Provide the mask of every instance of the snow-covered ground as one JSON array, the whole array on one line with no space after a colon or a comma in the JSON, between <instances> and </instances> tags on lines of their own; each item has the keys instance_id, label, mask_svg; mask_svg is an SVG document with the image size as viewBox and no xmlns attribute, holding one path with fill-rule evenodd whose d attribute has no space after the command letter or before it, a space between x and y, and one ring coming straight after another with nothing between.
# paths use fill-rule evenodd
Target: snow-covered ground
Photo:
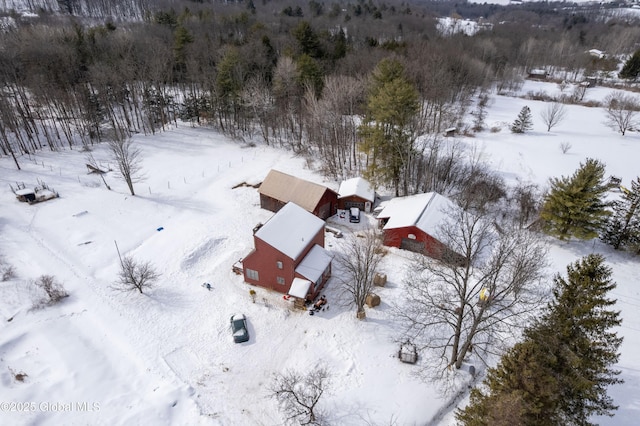
<instances>
[{"instance_id":1,"label":"snow-covered ground","mask_svg":"<svg viewBox=\"0 0 640 426\"><path fill-rule=\"evenodd\" d=\"M185 425L282 425L279 409L268 393L272 375L290 369L305 370L321 363L329 368L333 380L321 403L331 425L452 424L449 402L436 387L413 376L416 367L398 362L396 338L400 333L392 320L392 304L401 297L406 253L392 248L380 267L390 282L377 290L383 304L368 311L366 321L356 320L354 310L340 305L336 279L330 281L326 291L330 309L313 316L294 310L279 294L254 288L258 293L254 304L242 279L230 267L253 248L252 228L273 214L260 208L257 189L238 183L258 184L272 168L338 189L339 182L327 182L289 152L264 146L244 147L209 130L182 125L163 134L134 137L143 154L146 181L136 184L137 196L129 196L125 186L111 171L104 176L113 189L108 192L99 177L86 173L86 153L77 151L43 152L20 158L21 172L8 157L0 158L0 252L17 273L15 278L0 284L0 424ZM467 148L475 150L510 182L523 180L545 185L549 177L571 174L587 156L603 160L608 173L620 177L625 185L638 176L640 136L632 132L623 137L605 126L603 110L569 105L567 118L549 133L538 116L545 103L494 95L488 109L487 124L503 130L459 139ZM626 383L609 389L620 408L614 418L597 419L604 425L632 425L640 414L640 360L635 353L640 346L640 276L639 259L594 242L551 243L550 260L553 271L564 273L567 264L592 251L604 253L619 285L614 293L624 321L619 333L625 337L619 366ZM120 252L154 264L161 275L157 286L146 294L124 293L112 289L119 267L116 242ZM56 276L71 296L58 305L38 310L30 310L36 294L31 281L44 274ZM34 186L40 180L61 193L58 199L32 205L18 202L8 186L21 182ZM511 134L507 127L525 104L532 109L535 129L522 135ZM247 343L233 344L228 319L235 313L245 313L251 338ZM330 225L346 233L364 228L375 220L367 215L357 226L335 216ZM95 146L92 154L105 167L111 162L105 146ZM558 89L555 85L527 82L521 91ZM326 249L337 253L341 240L327 232ZM606 96L606 89L588 89L586 98L597 99ZM564 143L572 146L565 154L559 146ZM200 286L204 281L212 284L210 291ZM15 380L15 374L26 374L23 381Z\"/></svg>"}]
</instances>

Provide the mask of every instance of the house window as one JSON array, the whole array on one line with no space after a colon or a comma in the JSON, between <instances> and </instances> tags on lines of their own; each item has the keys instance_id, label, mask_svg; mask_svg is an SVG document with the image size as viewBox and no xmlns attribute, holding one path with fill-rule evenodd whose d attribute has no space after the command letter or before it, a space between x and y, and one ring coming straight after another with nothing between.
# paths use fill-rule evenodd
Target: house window
<instances>
[{"instance_id":1,"label":"house window","mask_svg":"<svg viewBox=\"0 0 640 426\"><path fill-rule=\"evenodd\" d=\"M283 269L283 262L281 261L277 261L276 264L277 264L277 268L279 269Z\"/></svg>"},{"instance_id":2,"label":"house window","mask_svg":"<svg viewBox=\"0 0 640 426\"><path fill-rule=\"evenodd\" d=\"M252 280L259 281L259 275L258 271L246 268L246 276L247 278Z\"/></svg>"},{"instance_id":3,"label":"house window","mask_svg":"<svg viewBox=\"0 0 640 426\"><path fill-rule=\"evenodd\" d=\"M282 277L277 277L277 283L281 285L284 285L285 283L285 279Z\"/></svg>"}]
</instances>

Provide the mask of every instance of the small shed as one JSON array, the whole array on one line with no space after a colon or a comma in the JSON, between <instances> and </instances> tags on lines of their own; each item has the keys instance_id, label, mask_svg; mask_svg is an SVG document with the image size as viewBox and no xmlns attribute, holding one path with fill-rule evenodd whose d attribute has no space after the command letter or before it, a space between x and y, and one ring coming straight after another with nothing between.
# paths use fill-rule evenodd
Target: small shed
<instances>
[{"instance_id":1,"label":"small shed","mask_svg":"<svg viewBox=\"0 0 640 426\"><path fill-rule=\"evenodd\" d=\"M355 177L341 182L338 192L338 209L347 210L354 207L369 214L374 206L376 196L375 191L368 181L360 177Z\"/></svg>"},{"instance_id":2,"label":"small shed","mask_svg":"<svg viewBox=\"0 0 640 426\"><path fill-rule=\"evenodd\" d=\"M444 136L447 137L451 137L455 136L457 129L456 127L451 127L444 130Z\"/></svg>"},{"instance_id":3,"label":"small shed","mask_svg":"<svg viewBox=\"0 0 640 426\"><path fill-rule=\"evenodd\" d=\"M528 78L534 80L546 80L548 77L548 72L544 69L530 69L528 72Z\"/></svg>"}]
</instances>

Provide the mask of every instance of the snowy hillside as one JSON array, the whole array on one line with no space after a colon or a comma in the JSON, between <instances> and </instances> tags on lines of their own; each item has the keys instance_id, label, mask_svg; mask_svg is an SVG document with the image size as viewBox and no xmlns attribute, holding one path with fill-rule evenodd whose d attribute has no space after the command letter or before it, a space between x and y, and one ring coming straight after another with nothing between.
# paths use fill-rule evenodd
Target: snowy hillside
<instances>
[{"instance_id":1,"label":"snowy hillside","mask_svg":"<svg viewBox=\"0 0 640 426\"><path fill-rule=\"evenodd\" d=\"M294 310L281 295L258 288L254 303L242 278L231 271L232 265L253 248L252 228L273 214L260 208L257 190L252 185L260 182L272 168L337 189L340 182L328 182L287 151L261 146L242 146L210 130L183 125L154 136L136 136L134 140L141 149L146 180L136 184L137 196L129 196L125 185L110 171L104 176L112 190L107 190L98 176L87 173L85 151L43 152L20 159L24 170L18 171L10 158L0 157L0 254L15 270L15 277L0 284L0 424L185 425L282 425L282 417L269 391L273 374L325 365L330 370L331 384L320 404L330 425L452 424L452 405L438 388L415 377L415 367L397 360L399 330L391 307L402 298L404 270L409 254L392 248L380 267L390 282L377 290L383 304L367 311L366 320L356 320L354 309L343 306L336 278L330 279L326 292L330 308L313 316ZM538 116L545 103L492 94L487 113L487 126L503 130L459 138L467 149L476 151L511 183L521 180L544 186L549 177L571 174L586 157L598 158L626 184L639 175L635 159L640 158L640 136L632 132L623 137L607 127L602 109L568 105L567 118L549 133ZM635 354L640 346L640 299L638 258L614 251L596 241L562 243L551 240L550 273L564 273L567 264L592 251L605 254L618 286L614 294L624 321L619 333L625 337L619 367L626 383L609 389L620 408L614 418L597 419L604 425L633 425L640 414L640 361ZM115 242L121 253L153 263L161 275L157 286L146 294L125 293L112 289L119 267ZM71 295L56 306L32 311L33 302L38 296L31 282L43 274L53 275ZM18 202L8 186L21 182L33 186L40 180L60 193L60 198L34 205ZM520 136L509 132L507 126L525 104L532 109L535 129ZM237 312L247 315L250 341L234 345L228 319ZM330 218L331 226L349 234L376 222L367 215L359 225L337 217ZM95 146L93 156L107 169L111 162L105 146ZM521 91L558 90L554 84L527 82ZM326 233L326 248L334 254L340 251L341 240ZM603 99L609 89L589 88L585 99ZM560 144L571 145L564 154ZM210 282L212 290L200 286Z\"/></svg>"}]
</instances>

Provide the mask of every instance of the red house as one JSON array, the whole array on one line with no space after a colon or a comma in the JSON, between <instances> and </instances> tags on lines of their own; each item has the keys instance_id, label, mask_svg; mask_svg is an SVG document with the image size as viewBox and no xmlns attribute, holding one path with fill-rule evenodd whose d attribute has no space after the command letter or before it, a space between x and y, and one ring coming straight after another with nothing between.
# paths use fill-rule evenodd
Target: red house
<instances>
[{"instance_id":1,"label":"red house","mask_svg":"<svg viewBox=\"0 0 640 426\"><path fill-rule=\"evenodd\" d=\"M331 256L324 248L324 221L291 201L283 207L268 221L254 231L254 250L243 259L243 273L245 282L280 292L288 295L292 284L296 281L296 297L299 297L301 282L307 286L305 296L311 300L315 298L331 275Z\"/></svg>"},{"instance_id":2,"label":"red house","mask_svg":"<svg viewBox=\"0 0 640 426\"><path fill-rule=\"evenodd\" d=\"M357 208L368 213L370 213L375 201L375 192L369 182L359 176L351 179L346 180L341 183L338 192L337 208L347 210L353 207Z\"/></svg>"},{"instance_id":3,"label":"red house","mask_svg":"<svg viewBox=\"0 0 640 426\"><path fill-rule=\"evenodd\" d=\"M438 232L438 228L445 218L447 213L458 208L451 200L434 192L391 199L377 216L379 223L383 230L384 240L384 245L417 252L441 260L448 256L453 256L453 261L461 261L461 256L453 252L435 237Z\"/></svg>"},{"instance_id":4,"label":"red house","mask_svg":"<svg viewBox=\"0 0 640 426\"><path fill-rule=\"evenodd\" d=\"M334 191L324 186L298 178L276 170L271 170L265 178L259 188L260 200L260 207L277 213L287 202L293 202L307 211L324 220L333 215L337 205L337 200L338 194Z\"/></svg>"}]
</instances>

